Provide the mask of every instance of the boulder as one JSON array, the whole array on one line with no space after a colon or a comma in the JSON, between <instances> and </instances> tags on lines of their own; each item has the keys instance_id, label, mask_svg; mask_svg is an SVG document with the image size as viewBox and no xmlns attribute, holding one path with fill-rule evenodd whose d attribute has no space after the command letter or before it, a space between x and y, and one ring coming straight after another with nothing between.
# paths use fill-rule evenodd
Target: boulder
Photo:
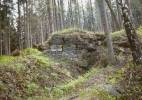
<instances>
[{"instance_id":1,"label":"boulder","mask_svg":"<svg viewBox=\"0 0 142 100\"><path fill-rule=\"evenodd\" d=\"M18 49L16 49L10 54L13 56L19 56L21 53L22 52Z\"/></svg>"},{"instance_id":2,"label":"boulder","mask_svg":"<svg viewBox=\"0 0 142 100\"><path fill-rule=\"evenodd\" d=\"M35 48L39 50L39 51L43 51L48 49L49 48L49 44L45 42L46 43L40 44L33 44L33 48Z\"/></svg>"},{"instance_id":3,"label":"boulder","mask_svg":"<svg viewBox=\"0 0 142 100\"><path fill-rule=\"evenodd\" d=\"M70 60L72 60L77 63L82 67L87 69L88 67L92 66L97 63L99 54L98 51L98 46L100 45L99 41L103 41L104 37L103 39L101 35L98 35L98 38L97 35L95 33L91 32L71 32L73 33L59 34L53 34L51 38L47 42L49 46L48 50L47 50L50 55L53 55L53 57L61 58L66 58Z\"/></svg>"}]
</instances>

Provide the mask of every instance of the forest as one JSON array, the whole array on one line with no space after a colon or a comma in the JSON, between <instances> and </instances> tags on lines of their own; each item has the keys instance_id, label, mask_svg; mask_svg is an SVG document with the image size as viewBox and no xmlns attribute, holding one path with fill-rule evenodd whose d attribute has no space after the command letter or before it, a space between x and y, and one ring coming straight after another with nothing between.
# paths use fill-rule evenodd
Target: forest
<instances>
[{"instance_id":1,"label":"forest","mask_svg":"<svg viewBox=\"0 0 142 100\"><path fill-rule=\"evenodd\" d=\"M0 100L142 100L142 0L0 0Z\"/></svg>"}]
</instances>

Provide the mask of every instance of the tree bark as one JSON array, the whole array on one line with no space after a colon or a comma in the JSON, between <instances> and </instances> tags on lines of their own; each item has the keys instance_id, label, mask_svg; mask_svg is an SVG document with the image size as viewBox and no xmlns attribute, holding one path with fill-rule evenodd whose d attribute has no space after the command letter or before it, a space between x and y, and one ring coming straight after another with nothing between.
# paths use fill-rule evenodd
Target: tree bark
<instances>
[{"instance_id":1,"label":"tree bark","mask_svg":"<svg viewBox=\"0 0 142 100\"><path fill-rule=\"evenodd\" d=\"M120 0L116 0L117 12L117 16L120 27L121 28L123 28L123 26L121 14L121 10L118 3L119 1Z\"/></svg>"},{"instance_id":2,"label":"tree bark","mask_svg":"<svg viewBox=\"0 0 142 100\"><path fill-rule=\"evenodd\" d=\"M130 47L132 52L133 60L136 65L142 64L142 49L141 51L142 47L141 44L139 40L135 29L131 20L128 6L126 5L128 4L124 4L120 1L119 3L121 7L122 13L124 24L125 30L127 35L128 41L129 39Z\"/></svg>"},{"instance_id":3,"label":"tree bark","mask_svg":"<svg viewBox=\"0 0 142 100\"><path fill-rule=\"evenodd\" d=\"M19 49L22 50L23 48L22 43L22 39L21 26L21 15L20 4L20 0L18 0L17 5L18 3L18 27L17 25L18 32L17 30L18 34L18 38L19 44Z\"/></svg>"},{"instance_id":4,"label":"tree bark","mask_svg":"<svg viewBox=\"0 0 142 100\"><path fill-rule=\"evenodd\" d=\"M120 30L120 26L117 19L116 15L111 5L111 1L107 0L105 0L107 4L109 9L110 9L111 14L115 22L117 29L118 30Z\"/></svg>"},{"instance_id":5,"label":"tree bark","mask_svg":"<svg viewBox=\"0 0 142 100\"><path fill-rule=\"evenodd\" d=\"M108 53L108 63L110 64L114 64L115 62L114 50L113 49L112 38L110 34L108 29L108 25L106 17L106 12L105 7L104 0L97 0L98 2L98 4L99 8L102 21L103 26L107 41Z\"/></svg>"}]
</instances>

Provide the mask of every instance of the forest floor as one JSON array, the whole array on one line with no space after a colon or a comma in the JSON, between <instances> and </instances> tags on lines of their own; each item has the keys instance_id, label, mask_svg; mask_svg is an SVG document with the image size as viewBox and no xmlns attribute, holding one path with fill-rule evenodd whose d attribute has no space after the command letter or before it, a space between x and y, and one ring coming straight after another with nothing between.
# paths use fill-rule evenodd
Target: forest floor
<instances>
[{"instance_id":1,"label":"forest floor","mask_svg":"<svg viewBox=\"0 0 142 100\"><path fill-rule=\"evenodd\" d=\"M92 75L85 80L83 80L85 81L79 84L75 84L74 86L74 90L71 92L72 93L61 99L62 100L115 100L117 96L120 96L119 92L117 92L117 88L119 88L119 85L117 84L122 78L123 73L124 75L124 70L126 69L119 67L118 68L113 66L112 68L112 66L110 67L98 69L94 69L98 71L93 75Z\"/></svg>"},{"instance_id":2,"label":"forest floor","mask_svg":"<svg viewBox=\"0 0 142 100\"><path fill-rule=\"evenodd\" d=\"M1 56L0 59L0 100L135 100L136 97L140 100L142 99L141 92L142 94L142 67L133 67L133 63L129 62L121 65L111 66L102 67L102 65L94 66L89 70L83 70L78 66L69 61L62 59L57 60L50 57L41 52L36 49L25 49L20 55L16 57L10 56ZM120 32L123 33L123 30L112 35L117 39L121 37ZM142 29L138 31L142 31Z\"/></svg>"}]
</instances>

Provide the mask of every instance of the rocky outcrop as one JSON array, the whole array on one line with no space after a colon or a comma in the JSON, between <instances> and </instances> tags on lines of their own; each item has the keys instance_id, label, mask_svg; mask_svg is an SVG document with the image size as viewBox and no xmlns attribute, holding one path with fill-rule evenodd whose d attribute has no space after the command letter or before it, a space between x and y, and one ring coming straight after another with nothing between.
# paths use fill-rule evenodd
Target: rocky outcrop
<instances>
[{"instance_id":1,"label":"rocky outcrop","mask_svg":"<svg viewBox=\"0 0 142 100\"><path fill-rule=\"evenodd\" d=\"M104 64L104 67L106 67L108 63L107 64L107 59L106 54L107 52L105 35L100 33L87 32L83 31L71 31L73 32L59 33L54 34L43 44L35 45L34 47L39 49L39 50L43 51L47 54L49 54L54 57L58 59L64 58L72 61L80 66L85 67L83 68L88 68L88 66L92 66L99 63ZM125 55L127 54L130 55L131 53L129 49L129 44L127 39L125 35L117 35L113 34L113 42L114 46L115 54L118 55L122 53Z\"/></svg>"},{"instance_id":2,"label":"rocky outcrop","mask_svg":"<svg viewBox=\"0 0 142 100\"><path fill-rule=\"evenodd\" d=\"M99 52L98 48L100 44L101 46L103 39L104 41L104 36L102 35L96 35L95 33L91 32L71 32L73 33L56 34L53 35L48 41L48 45L49 47L47 51L50 55L53 55L53 57L59 58L63 57L72 60L78 64L82 67L87 68L90 66L92 66L97 63L97 62L99 59Z\"/></svg>"}]
</instances>

